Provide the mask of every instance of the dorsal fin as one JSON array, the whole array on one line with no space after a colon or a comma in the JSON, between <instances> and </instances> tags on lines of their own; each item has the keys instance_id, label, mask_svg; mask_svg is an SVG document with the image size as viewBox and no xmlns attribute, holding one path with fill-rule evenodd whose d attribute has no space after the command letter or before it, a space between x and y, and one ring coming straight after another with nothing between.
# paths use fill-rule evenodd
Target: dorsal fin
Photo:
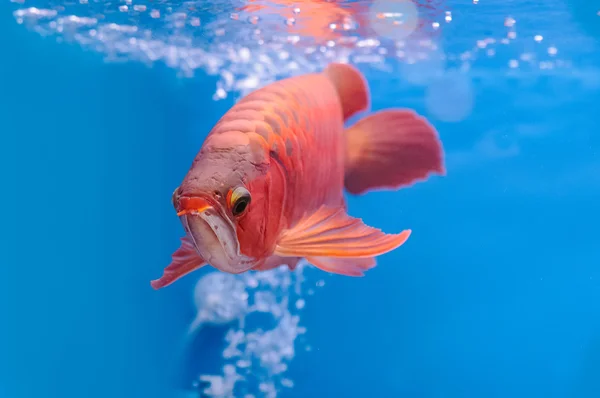
<instances>
[{"instance_id":1,"label":"dorsal fin","mask_svg":"<svg viewBox=\"0 0 600 398\"><path fill-rule=\"evenodd\" d=\"M331 63L323 72L333 83L337 91L342 106L344 121L359 112L367 109L369 105L369 95L367 82L359 70L349 64Z\"/></svg>"}]
</instances>

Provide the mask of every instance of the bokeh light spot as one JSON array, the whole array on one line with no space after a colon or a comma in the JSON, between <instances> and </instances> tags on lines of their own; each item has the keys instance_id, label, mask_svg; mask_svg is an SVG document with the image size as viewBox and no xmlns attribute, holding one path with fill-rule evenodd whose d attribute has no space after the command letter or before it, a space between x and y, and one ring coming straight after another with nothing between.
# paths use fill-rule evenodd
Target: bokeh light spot
<instances>
[{"instance_id":1,"label":"bokeh light spot","mask_svg":"<svg viewBox=\"0 0 600 398\"><path fill-rule=\"evenodd\" d=\"M433 80L427 89L426 96L426 105L430 113L436 118L442 121L449 122L456 122L464 120L471 114L474 104L474 94L471 80L467 75L457 70L446 71L441 77Z\"/></svg>"},{"instance_id":2,"label":"bokeh light spot","mask_svg":"<svg viewBox=\"0 0 600 398\"><path fill-rule=\"evenodd\" d=\"M394 40L399 40L404 39L411 35L416 29L418 25L419 17L417 8L413 2L409 0L378 0L373 3L369 10L369 22L372 29L379 35L386 38Z\"/></svg>"}]
</instances>

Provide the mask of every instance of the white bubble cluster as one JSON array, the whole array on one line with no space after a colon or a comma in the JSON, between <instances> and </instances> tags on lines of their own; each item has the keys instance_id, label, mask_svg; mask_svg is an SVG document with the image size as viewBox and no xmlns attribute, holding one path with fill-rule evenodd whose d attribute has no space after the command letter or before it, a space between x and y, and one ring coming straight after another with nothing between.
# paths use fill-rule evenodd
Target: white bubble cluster
<instances>
[{"instance_id":1,"label":"white bubble cluster","mask_svg":"<svg viewBox=\"0 0 600 398\"><path fill-rule=\"evenodd\" d=\"M331 62L351 62L356 64L373 65L386 63L395 58L399 47L408 58L412 52L428 53L432 47L430 39L441 33L436 27L444 19L443 0L414 1L408 0L395 0L390 7L382 0L372 5L370 14L376 19L369 18L365 2L354 2L356 10L349 10L349 6L335 2L308 1L288 10L277 0L258 3L221 1L175 1L123 0L115 2L103 0L72 2L56 5L48 1L22 0L14 14L16 21L33 29L43 35L56 35L58 39L71 41L105 54L108 61L133 60L148 63L160 62L180 72L182 76L194 76L198 70L220 77L213 99L225 99L231 92L242 95L282 77L319 70ZM29 2L37 7L28 7Z\"/></svg>"},{"instance_id":2,"label":"white bubble cluster","mask_svg":"<svg viewBox=\"0 0 600 398\"><path fill-rule=\"evenodd\" d=\"M226 346L222 354L225 364L219 373L199 375L198 380L207 384L202 390L206 396L226 398L240 396L241 393L272 398L276 397L281 389L293 387L294 382L285 375L289 365L295 356L298 337L307 331L300 323L300 313L305 304L302 295L303 274L306 264L301 263L293 272L285 266L269 271L236 275L213 272L202 277L196 285L195 298L198 309L198 314L193 324L218 323L226 323L238 320L227 332L225 338ZM253 318L258 315L262 315L259 321Z\"/></svg>"},{"instance_id":3,"label":"white bubble cluster","mask_svg":"<svg viewBox=\"0 0 600 398\"><path fill-rule=\"evenodd\" d=\"M175 1L124 0L113 2L105 0L70 2L57 6L43 0L20 0L14 3L16 21L44 35L54 35L60 40L69 40L105 54L108 61L133 60L149 63L160 62L176 70L183 76L194 76L198 70L219 77L212 98L219 101L233 95L237 98L280 78L322 70L329 62L351 62L367 73L395 73L391 78L417 86L424 86L429 94L427 105L431 114L444 120L458 122L469 116L476 100L470 81L477 73L480 77L489 67L493 76L503 73L512 76L530 72L548 74L573 69L573 58L582 59L582 51L594 52L584 37L578 40L577 57L573 57L561 43L561 37L579 37L573 27L567 24L568 10L538 4L535 15L547 15L562 25L560 36L552 26L542 29L533 16L514 9L480 23L478 1L456 10L449 9L446 0L388 0L344 2L305 1L292 8L284 0L246 1ZM446 41L452 48L442 48L438 39L450 29ZM458 87L462 96L445 92L443 87ZM471 42L465 37L478 37Z\"/></svg>"},{"instance_id":4,"label":"white bubble cluster","mask_svg":"<svg viewBox=\"0 0 600 398\"><path fill-rule=\"evenodd\" d=\"M191 334L205 323L220 324L225 324L244 317L248 309L248 294L245 289L245 285L243 281L233 275L219 272L212 272L201 278L197 283L194 290L194 302L197 309L197 313L196 317L190 326L189 331Z\"/></svg>"}]
</instances>

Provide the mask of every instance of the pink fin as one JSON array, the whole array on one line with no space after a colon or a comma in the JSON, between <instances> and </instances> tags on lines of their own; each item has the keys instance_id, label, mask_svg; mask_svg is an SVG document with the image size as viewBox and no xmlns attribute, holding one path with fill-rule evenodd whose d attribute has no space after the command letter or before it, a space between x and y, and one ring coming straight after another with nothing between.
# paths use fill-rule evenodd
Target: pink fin
<instances>
[{"instance_id":1,"label":"pink fin","mask_svg":"<svg viewBox=\"0 0 600 398\"><path fill-rule=\"evenodd\" d=\"M383 110L360 120L347 130L347 148L345 180L345 186L348 192L355 194L361 194L370 189L383 188L395 189L412 184L420 180L426 180L431 173L445 174L445 169L443 163L443 150L441 142L435 129L426 119L409 110Z\"/></svg>"},{"instance_id":2,"label":"pink fin","mask_svg":"<svg viewBox=\"0 0 600 398\"><path fill-rule=\"evenodd\" d=\"M159 289L171 284L180 278L207 264L197 253L190 239L186 236L181 239L182 243L180 247L176 250L172 256L172 263L164 269L162 277L156 280L151 281L151 286L155 289Z\"/></svg>"},{"instance_id":3,"label":"pink fin","mask_svg":"<svg viewBox=\"0 0 600 398\"><path fill-rule=\"evenodd\" d=\"M405 230L399 234L386 234L377 229L365 225L360 219L351 217L341 208L334 208L322 206L319 210L303 218L292 228L283 232L277 244L274 254L283 257L326 257L359 258L378 256L395 249L403 244L408 238L411 232L410 230Z\"/></svg>"},{"instance_id":4,"label":"pink fin","mask_svg":"<svg viewBox=\"0 0 600 398\"><path fill-rule=\"evenodd\" d=\"M323 271L342 275L359 277L364 276L364 272L372 268L376 265L376 261L374 257L358 258L343 258L321 257L308 257L307 261Z\"/></svg>"},{"instance_id":5,"label":"pink fin","mask_svg":"<svg viewBox=\"0 0 600 398\"><path fill-rule=\"evenodd\" d=\"M358 69L348 64L332 63L325 69L324 73L334 85L338 94L342 107L344 120L359 112L367 109L369 105L369 98L368 87L365 79Z\"/></svg>"}]
</instances>

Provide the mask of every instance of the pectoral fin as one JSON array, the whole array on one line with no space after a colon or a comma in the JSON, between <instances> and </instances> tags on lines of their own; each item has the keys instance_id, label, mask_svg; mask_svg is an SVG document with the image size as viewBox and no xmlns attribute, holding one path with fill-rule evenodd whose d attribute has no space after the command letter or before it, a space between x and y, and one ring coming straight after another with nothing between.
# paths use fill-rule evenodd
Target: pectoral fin
<instances>
[{"instance_id":1,"label":"pectoral fin","mask_svg":"<svg viewBox=\"0 0 600 398\"><path fill-rule=\"evenodd\" d=\"M410 230L405 230L398 234L386 234L378 229L365 225L360 219L349 216L343 208L333 208L324 206L315 212L303 218L292 228L283 232L275 249L275 254L284 257L319 257L362 258L378 256L390 251L402 245L408 238L411 232Z\"/></svg>"},{"instance_id":2,"label":"pectoral fin","mask_svg":"<svg viewBox=\"0 0 600 398\"><path fill-rule=\"evenodd\" d=\"M172 255L172 262L164 270L161 278L151 281L151 286L155 289L160 289L174 282L178 279L206 265L206 262L197 253L190 239L186 235L186 237L181 238L182 244Z\"/></svg>"}]
</instances>

